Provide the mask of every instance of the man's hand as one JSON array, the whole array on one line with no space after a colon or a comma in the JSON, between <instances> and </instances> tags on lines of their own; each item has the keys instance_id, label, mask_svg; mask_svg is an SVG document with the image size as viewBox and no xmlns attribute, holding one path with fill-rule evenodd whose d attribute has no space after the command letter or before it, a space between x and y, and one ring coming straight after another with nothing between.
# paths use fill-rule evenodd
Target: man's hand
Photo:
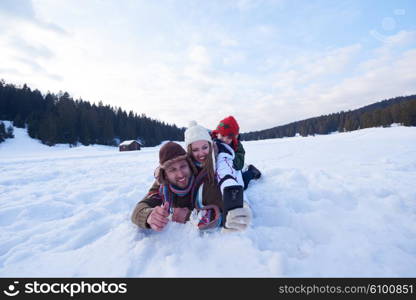
<instances>
[{"instance_id":1,"label":"man's hand","mask_svg":"<svg viewBox=\"0 0 416 300\"><path fill-rule=\"evenodd\" d=\"M187 220L190 213L190 210L186 207L182 207L184 208L174 208L173 216L172 217L172 221L180 223L185 223Z\"/></svg>"},{"instance_id":2,"label":"man's hand","mask_svg":"<svg viewBox=\"0 0 416 300\"><path fill-rule=\"evenodd\" d=\"M168 219L169 213L169 203L165 202L162 206L157 206L153 208L147 220L147 222L152 229L156 231L162 231L169 221Z\"/></svg>"}]
</instances>

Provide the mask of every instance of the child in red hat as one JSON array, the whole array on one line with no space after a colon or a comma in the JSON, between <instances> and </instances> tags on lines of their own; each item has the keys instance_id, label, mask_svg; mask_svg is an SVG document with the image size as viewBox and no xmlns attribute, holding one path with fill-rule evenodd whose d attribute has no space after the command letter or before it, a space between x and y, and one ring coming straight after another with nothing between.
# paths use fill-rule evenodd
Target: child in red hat
<instances>
[{"instance_id":1,"label":"child in red hat","mask_svg":"<svg viewBox=\"0 0 416 300\"><path fill-rule=\"evenodd\" d=\"M231 211L236 208L243 207L244 198L243 189L247 188L248 182L252 179L258 179L262 174L254 166L250 165L247 171L243 173L241 171L244 165L244 161L245 151L242 144L239 140L239 125L233 116L229 116L219 122L215 130L211 133L218 150L217 158L216 175L223 197L224 211L226 216L227 211Z\"/></svg>"},{"instance_id":2,"label":"child in red hat","mask_svg":"<svg viewBox=\"0 0 416 300\"><path fill-rule=\"evenodd\" d=\"M235 153L235 156L233 160L233 168L238 171L243 169L244 166L245 152L244 148L239 138L239 126L237 122L233 116L229 116L222 120L221 120L216 129L212 131L211 135L214 140L216 139L232 147ZM243 172L244 185L244 189L246 189L250 180L260 178L261 174L259 170L252 165L248 165L248 170L250 174Z\"/></svg>"},{"instance_id":3,"label":"child in red hat","mask_svg":"<svg viewBox=\"0 0 416 300\"><path fill-rule=\"evenodd\" d=\"M232 143L233 147L235 151L237 150L238 142L237 137L238 139L239 133L239 126L237 122L233 116L228 116L228 117L222 120L221 120L216 129L212 131L213 138L217 138L228 144Z\"/></svg>"}]
</instances>

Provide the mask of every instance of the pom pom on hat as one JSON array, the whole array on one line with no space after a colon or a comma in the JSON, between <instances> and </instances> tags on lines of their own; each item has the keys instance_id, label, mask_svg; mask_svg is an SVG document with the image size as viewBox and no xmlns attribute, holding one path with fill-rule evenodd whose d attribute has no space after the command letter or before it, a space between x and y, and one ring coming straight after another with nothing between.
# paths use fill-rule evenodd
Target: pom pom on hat
<instances>
[{"instance_id":1,"label":"pom pom on hat","mask_svg":"<svg viewBox=\"0 0 416 300\"><path fill-rule=\"evenodd\" d=\"M188 128L191 127L198 125L196 121L193 120L189 122L188 127Z\"/></svg>"}]
</instances>

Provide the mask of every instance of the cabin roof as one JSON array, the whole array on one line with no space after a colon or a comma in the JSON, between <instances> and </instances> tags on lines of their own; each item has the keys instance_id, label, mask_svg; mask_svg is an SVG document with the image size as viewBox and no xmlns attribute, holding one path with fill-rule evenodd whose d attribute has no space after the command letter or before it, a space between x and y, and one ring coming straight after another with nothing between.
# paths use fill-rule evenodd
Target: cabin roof
<instances>
[{"instance_id":1,"label":"cabin roof","mask_svg":"<svg viewBox=\"0 0 416 300\"><path fill-rule=\"evenodd\" d=\"M127 146L133 143L133 142L137 142L140 146L141 144L141 143L135 140L126 140L119 144L119 146Z\"/></svg>"}]
</instances>

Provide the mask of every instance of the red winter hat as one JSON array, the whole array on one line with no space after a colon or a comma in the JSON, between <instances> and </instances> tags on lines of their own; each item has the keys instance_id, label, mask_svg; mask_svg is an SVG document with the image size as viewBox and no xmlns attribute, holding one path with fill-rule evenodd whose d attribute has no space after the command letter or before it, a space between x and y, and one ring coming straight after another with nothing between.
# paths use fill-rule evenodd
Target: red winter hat
<instances>
[{"instance_id":1,"label":"red winter hat","mask_svg":"<svg viewBox=\"0 0 416 300\"><path fill-rule=\"evenodd\" d=\"M233 116L228 116L228 117L222 120L221 120L216 129L212 132L215 137L218 133L223 136L227 136L231 138L232 138L233 144L235 148L236 148L238 144L237 137L238 133L239 135L239 126L237 122Z\"/></svg>"}]
</instances>

